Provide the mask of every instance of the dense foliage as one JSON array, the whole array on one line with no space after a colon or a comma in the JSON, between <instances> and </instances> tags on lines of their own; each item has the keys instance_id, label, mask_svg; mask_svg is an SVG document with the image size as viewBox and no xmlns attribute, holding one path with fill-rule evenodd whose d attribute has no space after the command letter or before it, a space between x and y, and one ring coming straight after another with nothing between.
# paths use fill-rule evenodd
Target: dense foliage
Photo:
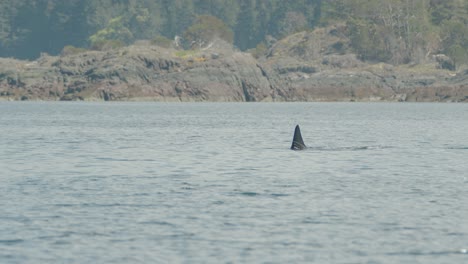
<instances>
[{"instance_id":1,"label":"dense foliage","mask_svg":"<svg viewBox=\"0 0 468 264\"><path fill-rule=\"evenodd\" d=\"M332 1L331 10L327 19L332 20L338 17L347 23L353 47L363 60L370 60L383 61L398 64L413 62L418 63L427 59L429 55L437 53L444 53L461 63L467 63L468 43L468 1L463 0L347 0L345 1Z\"/></svg>"},{"instance_id":2,"label":"dense foliage","mask_svg":"<svg viewBox=\"0 0 468 264\"><path fill-rule=\"evenodd\" d=\"M347 35L351 38L353 48L362 60L381 61L396 64L425 61L432 54L443 53L454 59L457 64L468 63L468 1L463 0L267 0L89 0L1 0L0 5L0 57L36 58L42 52L58 55L66 47L66 52L75 52L71 47L100 49L116 47L144 39L167 45L167 41L179 36L190 44L196 43L200 46L213 37L220 37L244 50L258 46L265 47L267 40L278 39L298 31L336 23L343 23L347 25Z\"/></svg>"}]
</instances>

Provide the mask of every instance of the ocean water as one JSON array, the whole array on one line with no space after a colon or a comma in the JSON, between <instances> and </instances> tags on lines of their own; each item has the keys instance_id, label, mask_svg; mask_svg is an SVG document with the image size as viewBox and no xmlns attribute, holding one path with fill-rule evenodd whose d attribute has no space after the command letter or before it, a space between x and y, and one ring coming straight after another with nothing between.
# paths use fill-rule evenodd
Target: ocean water
<instances>
[{"instance_id":1,"label":"ocean water","mask_svg":"<svg viewBox=\"0 0 468 264\"><path fill-rule=\"evenodd\" d=\"M468 263L468 104L343 103L139 103L1 102L0 111L0 263ZM289 149L295 124L300 124L307 151L293 151Z\"/></svg>"}]
</instances>

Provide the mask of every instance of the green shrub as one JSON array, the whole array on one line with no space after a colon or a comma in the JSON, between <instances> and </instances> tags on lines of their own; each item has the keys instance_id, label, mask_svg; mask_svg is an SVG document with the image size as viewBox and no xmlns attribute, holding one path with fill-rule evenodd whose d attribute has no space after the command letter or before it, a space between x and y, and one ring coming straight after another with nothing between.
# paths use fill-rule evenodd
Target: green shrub
<instances>
[{"instance_id":1,"label":"green shrub","mask_svg":"<svg viewBox=\"0 0 468 264\"><path fill-rule=\"evenodd\" d=\"M234 34L230 28L221 20L213 16L206 15L198 16L193 25L192 25L185 31L183 35L186 42L187 47L194 48L199 48L206 45L211 41L217 38L224 40L231 44L233 44Z\"/></svg>"},{"instance_id":2,"label":"green shrub","mask_svg":"<svg viewBox=\"0 0 468 264\"><path fill-rule=\"evenodd\" d=\"M124 17L120 16L109 20L108 25L94 34L89 37L90 46L94 49L101 50L111 48L111 49L120 47L124 45L124 43L130 43L133 39L133 35L131 31L127 28L128 21Z\"/></svg>"},{"instance_id":3,"label":"green shrub","mask_svg":"<svg viewBox=\"0 0 468 264\"><path fill-rule=\"evenodd\" d=\"M256 47L256 48L248 50L254 57L258 59L259 58L265 55L268 49L264 42L260 42Z\"/></svg>"},{"instance_id":4,"label":"green shrub","mask_svg":"<svg viewBox=\"0 0 468 264\"><path fill-rule=\"evenodd\" d=\"M156 36L152 41L151 39L151 44L162 47L166 48L170 48L172 44L172 41L169 39L163 36Z\"/></svg>"},{"instance_id":5,"label":"green shrub","mask_svg":"<svg viewBox=\"0 0 468 264\"><path fill-rule=\"evenodd\" d=\"M92 50L104 51L116 49L120 48L125 46L125 45L122 41L118 40L100 40L95 42L94 42L91 47Z\"/></svg>"},{"instance_id":6,"label":"green shrub","mask_svg":"<svg viewBox=\"0 0 468 264\"><path fill-rule=\"evenodd\" d=\"M68 45L64 47L61 52L61 56L75 55L76 54L83 53L87 51L88 50L83 48L72 46L73 45Z\"/></svg>"},{"instance_id":7,"label":"green shrub","mask_svg":"<svg viewBox=\"0 0 468 264\"><path fill-rule=\"evenodd\" d=\"M174 56L175 55L177 57L182 58L183 58L183 59L191 57L199 53L197 52L199 51L193 50L182 50L175 52Z\"/></svg>"}]
</instances>

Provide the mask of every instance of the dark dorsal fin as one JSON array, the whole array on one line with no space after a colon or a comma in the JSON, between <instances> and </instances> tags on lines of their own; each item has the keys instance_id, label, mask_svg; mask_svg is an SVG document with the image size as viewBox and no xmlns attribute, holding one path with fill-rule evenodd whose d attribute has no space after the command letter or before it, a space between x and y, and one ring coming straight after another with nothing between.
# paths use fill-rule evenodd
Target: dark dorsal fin
<instances>
[{"instance_id":1,"label":"dark dorsal fin","mask_svg":"<svg viewBox=\"0 0 468 264\"><path fill-rule=\"evenodd\" d=\"M302 150L306 148L304 141L303 141L299 126L298 124L295 128L294 136L293 139L291 149L294 150Z\"/></svg>"}]
</instances>

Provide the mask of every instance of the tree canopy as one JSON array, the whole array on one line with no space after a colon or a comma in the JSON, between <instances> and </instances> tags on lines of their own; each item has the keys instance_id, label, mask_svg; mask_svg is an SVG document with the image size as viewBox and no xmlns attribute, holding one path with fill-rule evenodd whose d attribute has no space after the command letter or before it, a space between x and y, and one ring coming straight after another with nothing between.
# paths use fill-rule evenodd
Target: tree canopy
<instances>
[{"instance_id":1,"label":"tree canopy","mask_svg":"<svg viewBox=\"0 0 468 264\"><path fill-rule=\"evenodd\" d=\"M443 53L455 60L457 64L468 63L468 1L464 0L294 0L287 1L281 0L80 0L2 0L0 4L0 56L30 59L38 57L40 53L59 54L65 47L90 48L99 49L113 43L130 44L138 40L172 39L176 36L183 36L187 41L200 43L212 37L220 37L232 43L242 50L254 48L260 44L265 45L271 37L278 39L301 30L308 30L336 23L344 23L353 48L361 59L398 64L423 61L431 54Z\"/></svg>"}]
</instances>

